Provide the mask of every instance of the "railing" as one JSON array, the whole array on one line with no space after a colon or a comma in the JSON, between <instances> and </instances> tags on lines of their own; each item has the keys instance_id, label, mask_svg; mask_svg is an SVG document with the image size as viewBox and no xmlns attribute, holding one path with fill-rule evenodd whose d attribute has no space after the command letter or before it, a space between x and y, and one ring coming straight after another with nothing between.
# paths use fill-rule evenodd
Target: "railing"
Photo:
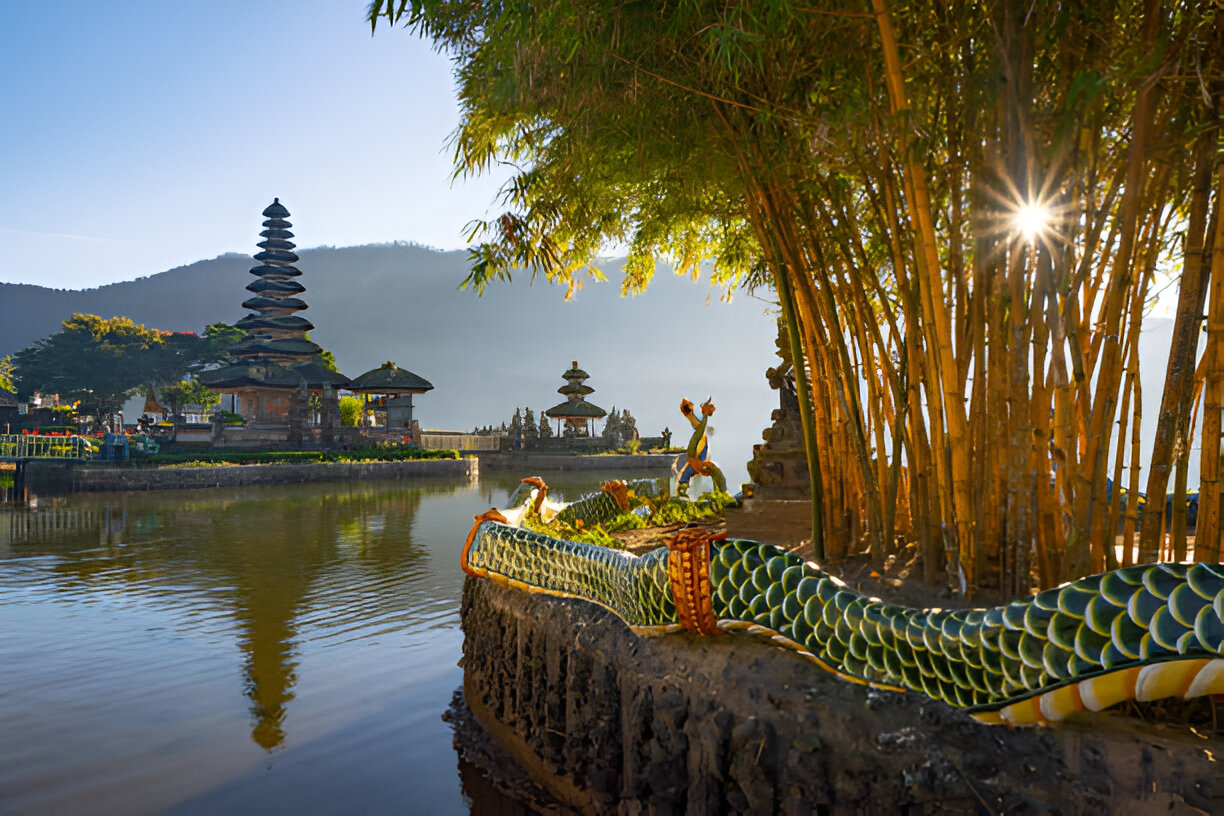
<instances>
[{"instance_id":1,"label":"railing","mask_svg":"<svg viewBox=\"0 0 1224 816\"><path fill-rule=\"evenodd\" d=\"M0 459L94 459L98 452L98 444L95 440L84 437L75 436L9 435L0 435Z\"/></svg>"}]
</instances>

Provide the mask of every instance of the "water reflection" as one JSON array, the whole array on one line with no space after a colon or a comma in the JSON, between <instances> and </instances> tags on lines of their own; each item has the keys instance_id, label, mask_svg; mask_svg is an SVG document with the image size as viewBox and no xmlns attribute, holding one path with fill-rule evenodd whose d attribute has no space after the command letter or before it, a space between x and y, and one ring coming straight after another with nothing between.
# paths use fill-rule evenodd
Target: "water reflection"
<instances>
[{"instance_id":1,"label":"water reflection","mask_svg":"<svg viewBox=\"0 0 1224 816\"><path fill-rule=\"evenodd\" d=\"M365 483L43 498L37 510L0 510L0 812L216 812L261 810L327 812L394 808L442 814L467 812L449 728L440 718L461 679L458 611L463 578L456 559L474 515L504 502L519 476L494 476L479 483ZM596 477L550 479L557 494L575 494L597 483Z\"/></svg>"},{"instance_id":2,"label":"water reflection","mask_svg":"<svg viewBox=\"0 0 1224 816\"><path fill-rule=\"evenodd\" d=\"M435 604L416 580L426 553L413 542L412 522L426 493L454 493L455 484L392 492L367 486L312 486L289 490L233 491L150 502L148 496L113 495L85 507L74 506L78 500L61 500L34 513L8 513L0 537L0 551L19 557L54 556L55 591L74 598L91 590L113 588L185 609L222 603L231 610L240 632L245 694L250 702L252 740L268 752L283 743L286 706L294 697L298 621L313 587L323 578L331 602L325 615L311 615L310 622L325 629L346 629L371 616L403 618Z\"/></svg>"}]
</instances>

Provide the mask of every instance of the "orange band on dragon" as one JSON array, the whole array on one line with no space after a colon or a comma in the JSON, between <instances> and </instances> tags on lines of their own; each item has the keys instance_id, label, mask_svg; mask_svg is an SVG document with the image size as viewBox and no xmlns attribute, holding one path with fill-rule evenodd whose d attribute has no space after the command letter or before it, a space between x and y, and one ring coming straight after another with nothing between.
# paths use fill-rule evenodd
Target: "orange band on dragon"
<instances>
[{"instance_id":1,"label":"orange band on dragon","mask_svg":"<svg viewBox=\"0 0 1224 816\"><path fill-rule=\"evenodd\" d=\"M725 533L712 537L708 531L700 529L682 529L667 542L668 554L668 572L679 624L688 631L707 636L720 634L717 619L714 614L711 595L709 550L711 540L725 540Z\"/></svg>"}]
</instances>

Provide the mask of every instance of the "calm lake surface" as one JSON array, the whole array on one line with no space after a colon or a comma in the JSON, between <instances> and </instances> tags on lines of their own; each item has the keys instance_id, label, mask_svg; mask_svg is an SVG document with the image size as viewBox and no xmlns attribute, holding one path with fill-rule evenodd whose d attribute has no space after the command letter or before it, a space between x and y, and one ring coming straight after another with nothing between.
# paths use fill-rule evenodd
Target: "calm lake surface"
<instances>
[{"instance_id":1,"label":"calm lake surface","mask_svg":"<svg viewBox=\"0 0 1224 816\"><path fill-rule=\"evenodd\" d=\"M513 809L513 803L473 799L465 787L473 769L460 768L449 725L441 719L461 681L459 607L463 578L457 559L474 514L505 503L519 477L492 477L475 484L464 481L374 482L71 496L40 501L36 510L0 505L0 813L479 813ZM573 497L598 485L600 473L566 478L546 475L555 495Z\"/></svg>"}]
</instances>

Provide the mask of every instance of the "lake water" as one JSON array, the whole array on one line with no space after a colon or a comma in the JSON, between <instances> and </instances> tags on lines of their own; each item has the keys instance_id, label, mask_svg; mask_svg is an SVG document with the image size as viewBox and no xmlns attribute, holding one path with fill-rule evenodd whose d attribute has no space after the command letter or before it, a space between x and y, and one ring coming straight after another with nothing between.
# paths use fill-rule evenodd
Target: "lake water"
<instances>
[{"instance_id":1,"label":"lake water","mask_svg":"<svg viewBox=\"0 0 1224 816\"><path fill-rule=\"evenodd\" d=\"M41 500L36 509L0 507L0 814L89 813L450 813L511 812L515 803L472 799L462 779L472 780L472 768L461 768L443 715L461 682L459 606L463 578L457 559L474 514L505 503L518 478L494 476L474 485L465 481L375 482L72 496ZM597 485L601 475L548 478L556 494L574 496Z\"/></svg>"}]
</instances>

